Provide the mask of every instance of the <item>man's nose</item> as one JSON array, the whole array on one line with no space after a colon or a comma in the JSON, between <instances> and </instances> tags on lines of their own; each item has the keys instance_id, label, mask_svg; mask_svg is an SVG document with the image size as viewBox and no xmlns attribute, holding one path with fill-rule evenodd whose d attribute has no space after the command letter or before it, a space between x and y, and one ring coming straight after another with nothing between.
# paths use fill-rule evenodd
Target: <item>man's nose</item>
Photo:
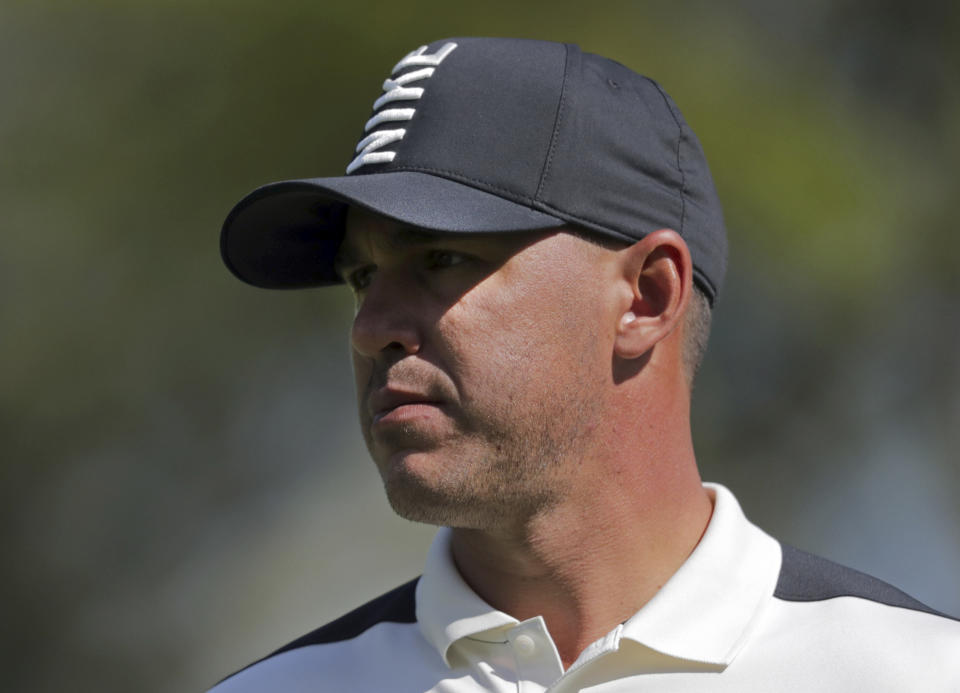
<instances>
[{"instance_id":1,"label":"man's nose","mask_svg":"<svg viewBox=\"0 0 960 693\"><path fill-rule=\"evenodd\" d=\"M379 274L372 279L361 301L353 322L351 334L351 343L354 350L363 356L375 357L388 348L399 348L406 354L418 353L421 345L416 303L411 287L403 282L393 280L387 273Z\"/></svg>"}]
</instances>

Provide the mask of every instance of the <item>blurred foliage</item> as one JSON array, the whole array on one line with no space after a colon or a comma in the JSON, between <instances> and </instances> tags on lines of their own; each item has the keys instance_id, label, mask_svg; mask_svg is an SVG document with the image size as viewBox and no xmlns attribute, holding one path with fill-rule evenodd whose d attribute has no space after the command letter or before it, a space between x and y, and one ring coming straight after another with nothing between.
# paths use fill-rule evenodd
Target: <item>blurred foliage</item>
<instances>
[{"instance_id":1,"label":"blurred foliage","mask_svg":"<svg viewBox=\"0 0 960 693\"><path fill-rule=\"evenodd\" d=\"M153 0L7 3L0 11L0 193L5 225L0 240L0 449L5 541L15 559L2 584L11 597L3 633L8 686L15 690L108 690L200 688L298 631L282 618L295 614L307 624L345 610L345 598L397 582L407 528L364 505L378 494L352 429L344 331L351 308L342 292L263 292L238 284L218 262L217 231L227 210L246 191L271 180L340 173L390 65L415 46L445 35L504 35L566 40L619 60L665 84L704 143L726 211L732 250L729 284L720 304L712 349L697 391L696 436L706 476L730 483L757 521L788 540L827 543L842 520L867 537L886 533L885 516L895 517L901 544L956 558L960 379L960 293L954 207L960 146L959 10L939 2L618 2L352 3ZM342 574L312 557L344 551L366 577L344 572L336 596L306 613L303 597ZM899 514L894 496L877 501L882 479L898 479L901 497L954 513L926 527L922 508ZM322 544L323 523L352 518L341 544ZM880 539L860 560L902 564ZM950 593L930 589L940 608L960 608L955 585ZM872 516L843 493L890 510ZM881 474L892 449L903 457Z\"/></svg>"}]
</instances>

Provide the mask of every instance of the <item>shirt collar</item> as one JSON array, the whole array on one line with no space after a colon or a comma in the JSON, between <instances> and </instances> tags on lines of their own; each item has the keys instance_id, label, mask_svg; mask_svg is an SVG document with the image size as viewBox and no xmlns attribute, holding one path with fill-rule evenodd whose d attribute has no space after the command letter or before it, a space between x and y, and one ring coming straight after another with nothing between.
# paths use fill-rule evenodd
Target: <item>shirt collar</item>
<instances>
[{"instance_id":1,"label":"shirt collar","mask_svg":"<svg viewBox=\"0 0 960 693\"><path fill-rule=\"evenodd\" d=\"M624 624L621 636L673 657L725 666L732 662L746 640L763 607L773 594L779 573L781 558L779 543L747 520L733 494L722 485L704 484L715 501L712 517L702 538L686 561L649 602Z\"/></svg>"},{"instance_id":2,"label":"shirt collar","mask_svg":"<svg viewBox=\"0 0 960 693\"><path fill-rule=\"evenodd\" d=\"M429 549L424 572L416 587L416 616L422 634L438 651L449 667L448 652L452 644L463 637L467 637L494 642L506 642L506 636L502 633L520 622L516 619L495 609L478 596L463 580L453 562L451 550L452 529L443 527L437 533Z\"/></svg>"},{"instance_id":3,"label":"shirt collar","mask_svg":"<svg viewBox=\"0 0 960 693\"><path fill-rule=\"evenodd\" d=\"M732 493L718 484L704 484L714 501L712 517L698 545L680 568L648 603L616 630L620 636L672 657L724 666L731 663L744 643L763 606L773 594L780 568L780 548L778 542L748 521ZM438 651L449 666L447 654L454 642L464 637L497 642L506 641L505 632L519 623L516 619L491 607L464 582L454 564L450 548L452 530L441 527L431 544L424 572L416 587L416 613L419 626L424 636Z\"/></svg>"}]
</instances>

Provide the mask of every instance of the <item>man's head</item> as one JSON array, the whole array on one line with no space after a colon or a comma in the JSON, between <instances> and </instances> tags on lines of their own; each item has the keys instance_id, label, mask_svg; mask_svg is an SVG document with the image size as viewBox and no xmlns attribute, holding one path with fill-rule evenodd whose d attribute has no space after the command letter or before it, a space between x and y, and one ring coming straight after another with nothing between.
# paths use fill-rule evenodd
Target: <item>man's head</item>
<instances>
[{"instance_id":1,"label":"man's head","mask_svg":"<svg viewBox=\"0 0 960 693\"><path fill-rule=\"evenodd\" d=\"M396 510L411 518L463 526L487 526L497 518L553 502L573 488L579 460L603 457L636 436L636 425L661 438L658 421L683 415L727 258L721 211L701 147L671 100L657 84L608 59L580 52L576 46L514 39L450 39L425 46L401 59L385 83L345 176L275 183L254 191L236 206L224 224L221 245L226 264L241 278L257 286L281 288L348 282L359 300L352 339L361 423Z\"/></svg>"},{"instance_id":2,"label":"man's head","mask_svg":"<svg viewBox=\"0 0 960 693\"><path fill-rule=\"evenodd\" d=\"M631 443L630 427L655 426L671 401L682 400L688 384L683 361L683 323L692 294L692 266L685 243L673 230L660 230L631 245L599 244L567 230L503 234L437 234L403 225L382 216L351 210L336 267L357 298L351 340L361 427L395 510L408 519L482 529L520 521L563 501L573 490L589 488L595 460L614 455L622 462L629 456L617 448Z\"/></svg>"}]
</instances>

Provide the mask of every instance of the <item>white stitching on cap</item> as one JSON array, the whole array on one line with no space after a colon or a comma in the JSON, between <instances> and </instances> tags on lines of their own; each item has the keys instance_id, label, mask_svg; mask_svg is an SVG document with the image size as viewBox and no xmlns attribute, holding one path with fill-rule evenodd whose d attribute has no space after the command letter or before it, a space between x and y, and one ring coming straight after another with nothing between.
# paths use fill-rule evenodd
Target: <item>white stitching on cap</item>
<instances>
[{"instance_id":1,"label":"white stitching on cap","mask_svg":"<svg viewBox=\"0 0 960 693\"><path fill-rule=\"evenodd\" d=\"M422 87L405 87L408 83L431 77L435 69L431 67L407 73L395 79L387 79L383 84L383 89L385 93L376 100L373 107L375 111L386 103L401 100L416 100L420 98L424 91Z\"/></svg>"},{"instance_id":2,"label":"white stitching on cap","mask_svg":"<svg viewBox=\"0 0 960 693\"><path fill-rule=\"evenodd\" d=\"M374 103L372 110L376 111L383 105L397 101L419 100L424 92L424 87L407 87L409 83L430 78L439 64L457 47L456 43L448 42L434 54L426 54L427 46L422 46L401 59L391 71L391 75L383 84L384 93ZM406 134L406 128L369 132L383 122L408 121L413 118L415 108L396 108L381 111L369 119L365 125L364 132L369 133L356 146L357 155L346 168L347 175L366 164L386 163L392 161L396 155L396 151L376 151L388 144L401 140ZM399 71L409 67L423 67L395 78L391 77Z\"/></svg>"},{"instance_id":3,"label":"white stitching on cap","mask_svg":"<svg viewBox=\"0 0 960 693\"><path fill-rule=\"evenodd\" d=\"M383 122L410 120L415 113L415 109L411 108L403 109L388 109L378 113L368 120L364 127L366 132Z\"/></svg>"},{"instance_id":4,"label":"white stitching on cap","mask_svg":"<svg viewBox=\"0 0 960 693\"><path fill-rule=\"evenodd\" d=\"M425 54L427 46L423 46L411 52L395 65L390 74L395 74L401 69L412 66L431 66L435 67L439 65L453 49L457 47L457 43L447 42L436 54Z\"/></svg>"}]
</instances>

